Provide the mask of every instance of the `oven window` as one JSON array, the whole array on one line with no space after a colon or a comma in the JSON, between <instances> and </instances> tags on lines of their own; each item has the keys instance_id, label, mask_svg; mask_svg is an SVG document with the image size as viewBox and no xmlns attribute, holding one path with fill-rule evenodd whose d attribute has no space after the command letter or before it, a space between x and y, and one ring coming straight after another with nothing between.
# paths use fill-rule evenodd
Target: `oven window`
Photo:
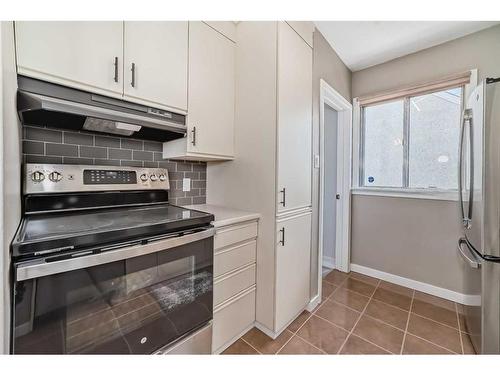
<instances>
[{"instance_id":1,"label":"oven window","mask_svg":"<svg viewBox=\"0 0 500 375\"><path fill-rule=\"evenodd\" d=\"M20 282L16 284L13 353L101 353L105 354L120 353L149 354L210 321L212 317L213 239L209 238L172 249L120 261Z\"/></svg>"}]
</instances>

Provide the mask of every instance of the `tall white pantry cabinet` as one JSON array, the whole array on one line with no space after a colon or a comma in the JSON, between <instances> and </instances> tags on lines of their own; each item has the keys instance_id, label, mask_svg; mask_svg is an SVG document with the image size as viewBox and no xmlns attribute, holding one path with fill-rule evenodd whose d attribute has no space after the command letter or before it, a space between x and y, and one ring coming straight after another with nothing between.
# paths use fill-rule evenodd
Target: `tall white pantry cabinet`
<instances>
[{"instance_id":1,"label":"tall white pantry cabinet","mask_svg":"<svg viewBox=\"0 0 500 375\"><path fill-rule=\"evenodd\" d=\"M221 163L209 163L207 170L207 203L225 205L260 213L261 218L259 226L257 263L256 326L271 336L276 336L303 311L310 301L311 203L312 147L312 52L313 24L308 22L249 22L237 23L236 41L235 138L235 161Z\"/></svg>"}]
</instances>

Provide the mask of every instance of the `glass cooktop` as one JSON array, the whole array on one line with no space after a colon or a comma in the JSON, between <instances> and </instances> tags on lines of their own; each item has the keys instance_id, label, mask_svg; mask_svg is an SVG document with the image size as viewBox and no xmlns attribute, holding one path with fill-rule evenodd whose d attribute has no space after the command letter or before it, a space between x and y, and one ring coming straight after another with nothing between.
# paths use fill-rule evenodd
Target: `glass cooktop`
<instances>
[{"instance_id":1,"label":"glass cooktop","mask_svg":"<svg viewBox=\"0 0 500 375\"><path fill-rule=\"evenodd\" d=\"M14 250L14 256L24 253L23 249L31 248L32 252L49 250L59 247L78 247L94 245L99 245L100 243L123 240L133 237L142 237L152 235L157 235L196 226L207 225L213 220L213 215L168 204L160 204L145 207L102 209L85 212L85 211L29 215L25 217L13 244Z\"/></svg>"}]
</instances>

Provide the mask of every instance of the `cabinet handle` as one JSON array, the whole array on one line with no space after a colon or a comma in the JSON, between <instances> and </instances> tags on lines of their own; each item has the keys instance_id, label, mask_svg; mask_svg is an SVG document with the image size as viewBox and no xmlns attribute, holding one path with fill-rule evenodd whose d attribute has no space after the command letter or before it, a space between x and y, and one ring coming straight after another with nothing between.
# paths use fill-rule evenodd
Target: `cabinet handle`
<instances>
[{"instance_id":1,"label":"cabinet handle","mask_svg":"<svg viewBox=\"0 0 500 375\"><path fill-rule=\"evenodd\" d=\"M131 66L131 86L134 87L135 87L135 63L132 63Z\"/></svg>"},{"instance_id":2,"label":"cabinet handle","mask_svg":"<svg viewBox=\"0 0 500 375\"><path fill-rule=\"evenodd\" d=\"M115 57L114 60L114 82L117 83L118 83L118 57Z\"/></svg>"},{"instance_id":3,"label":"cabinet handle","mask_svg":"<svg viewBox=\"0 0 500 375\"><path fill-rule=\"evenodd\" d=\"M285 244L285 229L283 226L281 230L280 228L281 237L281 241L280 239L279 244L281 244L283 247Z\"/></svg>"},{"instance_id":4,"label":"cabinet handle","mask_svg":"<svg viewBox=\"0 0 500 375\"><path fill-rule=\"evenodd\" d=\"M196 146L196 127L193 127L192 131L191 129L192 136L192 140L191 142L193 146Z\"/></svg>"},{"instance_id":5,"label":"cabinet handle","mask_svg":"<svg viewBox=\"0 0 500 375\"><path fill-rule=\"evenodd\" d=\"M284 187L280 192L282 195L282 200L278 203L281 204L284 208L286 205L286 190Z\"/></svg>"}]
</instances>

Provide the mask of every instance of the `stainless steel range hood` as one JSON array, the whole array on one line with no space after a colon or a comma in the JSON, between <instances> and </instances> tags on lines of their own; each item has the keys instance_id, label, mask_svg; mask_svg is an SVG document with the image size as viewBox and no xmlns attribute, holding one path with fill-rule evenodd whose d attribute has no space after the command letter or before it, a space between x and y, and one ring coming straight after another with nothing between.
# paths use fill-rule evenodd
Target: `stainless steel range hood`
<instances>
[{"instance_id":1,"label":"stainless steel range hood","mask_svg":"<svg viewBox=\"0 0 500 375\"><path fill-rule=\"evenodd\" d=\"M18 76L18 85L17 106L20 119L23 124L29 125L44 126L75 130L81 130L158 141L168 141L186 136L185 115L107 97L22 76Z\"/></svg>"}]
</instances>

